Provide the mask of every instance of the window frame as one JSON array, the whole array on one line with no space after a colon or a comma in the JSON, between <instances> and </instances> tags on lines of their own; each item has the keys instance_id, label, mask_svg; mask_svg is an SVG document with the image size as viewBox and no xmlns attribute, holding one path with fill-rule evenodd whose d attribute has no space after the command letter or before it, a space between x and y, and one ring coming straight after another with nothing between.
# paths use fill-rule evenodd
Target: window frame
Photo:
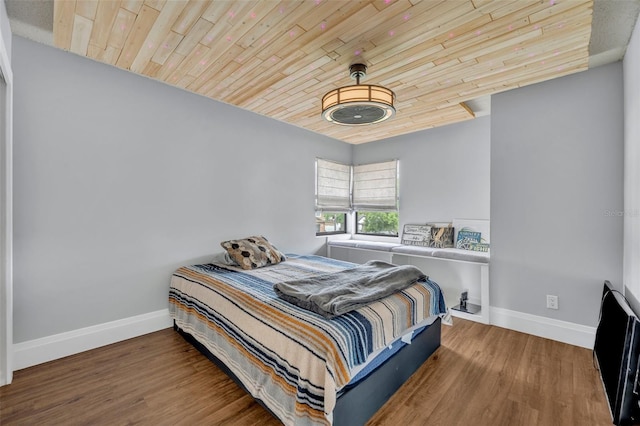
<instances>
[{"instance_id":1,"label":"window frame","mask_svg":"<svg viewBox=\"0 0 640 426\"><path fill-rule=\"evenodd\" d=\"M356 165L337 162L316 157L315 164L315 219L325 214L343 215L344 229L340 231L316 232L316 236L324 236L348 234L369 237L375 237L397 239L400 234L399 207L399 160L395 159ZM398 218L398 225L394 234L358 232L358 214L375 213L375 212L388 213L395 213ZM348 205L339 201L333 202L332 195L333 188L342 188L339 182L347 182L337 176L323 174L323 184L319 180L319 170L331 170L333 167L326 167L331 163L339 167L343 166L349 168ZM371 182L380 181L390 182L392 178L395 183L394 193L395 205L390 204L389 189L394 187L389 185L379 188L384 192L375 194L383 198L373 198L373 203L366 203L367 195L371 194L371 190L378 186L371 186ZM356 184L364 184L364 193L370 192L361 199L362 193L354 189ZM368 178L358 180L355 176L357 168L364 169L359 176L369 174ZM391 168L384 165L388 163L395 163L395 176L390 175ZM323 192L322 196L319 196L320 188L329 190ZM358 192L358 205L354 199L355 193ZM329 178L329 186L325 184ZM376 170L377 165L383 166ZM321 168L320 162L325 163ZM342 200L347 200L343 195ZM331 182L330 179L338 179ZM387 195L385 196L385 187Z\"/></svg>"},{"instance_id":2,"label":"window frame","mask_svg":"<svg viewBox=\"0 0 640 426\"><path fill-rule=\"evenodd\" d=\"M352 166L352 206L355 213L355 219L354 234L360 236L366 236L396 238L400 236L399 205L399 159L383 161ZM359 215L369 213L395 213L398 223L394 234L361 232L359 229ZM376 184L375 188L379 190L376 194L375 202L365 202L367 190L371 196L371 182L380 182L381 188ZM394 186L385 186L384 182L393 180ZM393 164L395 169L392 175L389 174L393 169L387 166ZM392 193L392 197L388 196Z\"/></svg>"},{"instance_id":3,"label":"window frame","mask_svg":"<svg viewBox=\"0 0 640 426\"><path fill-rule=\"evenodd\" d=\"M316 236L321 236L338 235L347 234L348 224L348 213L344 212L327 212L321 211L320 215L328 214L343 215L344 222L344 229L340 231L336 231L320 232L316 231ZM317 215L317 210L316 213Z\"/></svg>"}]
</instances>

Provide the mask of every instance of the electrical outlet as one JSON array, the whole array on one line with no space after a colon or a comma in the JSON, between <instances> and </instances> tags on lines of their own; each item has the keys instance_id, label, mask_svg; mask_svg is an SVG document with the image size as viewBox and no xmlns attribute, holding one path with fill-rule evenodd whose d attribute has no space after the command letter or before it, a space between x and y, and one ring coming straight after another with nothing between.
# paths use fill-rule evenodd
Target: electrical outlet
<instances>
[{"instance_id":1,"label":"electrical outlet","mask_svg":"<svg viewBox=\"0 0 640 426\"><path fill-rule=\"evenodd\" d=\"M554 295L546 295L546 307L549 309L553 309L557 310L558 308L558 296Z\"/></svg>"}]
</instances>

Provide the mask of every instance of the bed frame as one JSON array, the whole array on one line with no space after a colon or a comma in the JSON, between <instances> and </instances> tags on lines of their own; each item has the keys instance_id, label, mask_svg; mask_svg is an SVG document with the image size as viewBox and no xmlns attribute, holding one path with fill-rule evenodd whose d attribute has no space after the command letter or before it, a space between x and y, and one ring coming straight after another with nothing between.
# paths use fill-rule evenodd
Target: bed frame
<instances>
[{"instance_id":1,"label":"bed frame","mask_svg":"<svg viewBox=\"0 0 640 426\"><path fill-rule=\"evenodd\" d=\"M403 347L394 355L353 386L342 393L337 400L333 415L333 426L347 426L364 425L371 416L381 408L384 404L421 365L434 353L441 343L441 319L437 317L436 321L415 337L410 344ZM193 336L177 327L174 321L174 329L203 354L220 368L242 388L247 391L245 387L235 375L225 364L207 350L205 346L196 340ZM257 398L257 402L273 415L269 409Z\"/></svg>"}]
</instances>

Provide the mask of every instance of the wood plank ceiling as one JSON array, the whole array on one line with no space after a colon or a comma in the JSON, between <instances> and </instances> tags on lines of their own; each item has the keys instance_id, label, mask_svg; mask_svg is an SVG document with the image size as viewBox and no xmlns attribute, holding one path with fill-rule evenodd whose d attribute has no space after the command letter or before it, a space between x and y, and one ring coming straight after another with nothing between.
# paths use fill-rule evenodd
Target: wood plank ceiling
<instances>
[{"instance_id":1,"label":"wood plank ceiling","mask_svg":"<svg viewBox=\"0 0 640 426\"><path fill-rule=\"evenodd\" d=\"M54 42L56 46L187 90L353 144L363 143L470 119L475 115L463 102L495 93L581 71L587 69L593 0L395 0L352 1L348 0L214 0L54 0ZM321 98L327 91L355 83L348 75L348 65L360 62L369 67L365 83L385 86L395 91L397 114L391 120L379 124L352 127L326 123L321 117Z\"/></svg>"}]
</instances>

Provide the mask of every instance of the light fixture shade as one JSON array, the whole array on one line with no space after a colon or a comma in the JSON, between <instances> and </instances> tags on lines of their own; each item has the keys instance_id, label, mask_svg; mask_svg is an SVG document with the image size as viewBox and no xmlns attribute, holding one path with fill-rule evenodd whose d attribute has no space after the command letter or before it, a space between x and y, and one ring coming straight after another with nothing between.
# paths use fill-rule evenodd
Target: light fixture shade
<instances>
[{"instance_id":1,"label":"light fixture shade","mask_svg":"<svg viewBox=\"0 0 640 426\"><path fill-rule=\"evenodd\" d=\"M393 91L384 87L373 85L359 85L359 78L365 75L366 66L359 64L355 64L350 67L352 77L357 77L357 84L335 89L327 93L322 99L322 117L330 122L343 125L364 125L377 123L389 119L395 115L394 101L395 95Z\"/></svg>"}]
</instances>

